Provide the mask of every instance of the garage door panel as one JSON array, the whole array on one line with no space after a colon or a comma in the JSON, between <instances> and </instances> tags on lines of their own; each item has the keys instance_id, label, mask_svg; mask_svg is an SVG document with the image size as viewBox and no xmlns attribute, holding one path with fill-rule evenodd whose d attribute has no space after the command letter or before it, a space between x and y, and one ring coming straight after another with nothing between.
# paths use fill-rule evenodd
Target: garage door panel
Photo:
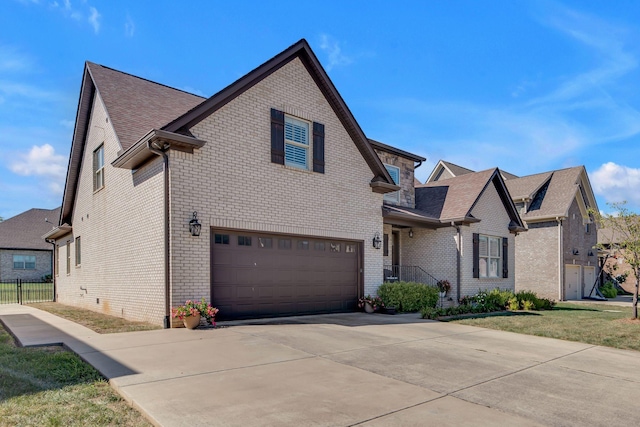
<instances>
[{"instance_id":1,"label":"garage door panel","mask_svg":"<svg viewBox=\"0 0 640 427\"><path fill-rule=\"evenodd\" d=\"M321 238L305 238L259 234L250 232L214 231L229 236L228 244L212 244L212 301L220 310L220 319L260 317L346 311L355 309L358 292L359 277L358 268L360 244L356 242L333 241Z\"/></svg>"}]
</instances>

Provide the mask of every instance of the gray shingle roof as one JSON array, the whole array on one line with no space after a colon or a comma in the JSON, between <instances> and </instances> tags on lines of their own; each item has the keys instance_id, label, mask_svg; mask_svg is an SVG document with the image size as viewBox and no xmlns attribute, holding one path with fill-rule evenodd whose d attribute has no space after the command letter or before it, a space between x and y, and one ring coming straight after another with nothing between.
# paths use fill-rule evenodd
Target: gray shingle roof
<instances>
[{"instance_id":1,"label":"gray shingle roof","mask_svg":"<svg viewBox=\"0 0 640 427\"><path fill-rule=\"evenodd\" d=\"M123 150L127 149L153 128L158 129L205 101L205 98L93 63L87 61L87 67L95 83L97 89L104 103Z\"/></svg>"},{"instance_id":2,"label":"gray shingle roof","mask_svg":"<svg viewBox=\"0 0 640 427\"><path fill-rule=\"evenodd\" d=\"M479 172L471 172L441 181L427 183L415 188L416 196L416 208L442 220L448 220L459 219L468 216L474 204L497 169L490 169Z\"/></svg>"},{"instance_id":3,"label":"gray shingle roof","mask_svg":"<svg viewBox=\"0 0 640 427\"><path fill-rule=\"evenodd\" d=\"M583 165L524 177L505 181L511 195L515 199L525 197L533 198L537 190L549 179L549 184L539 209L531 210L521 216L525 221L530 218L547 217L558 217L566 215L571 204L576 195L581 174L584 169Z\"/></svg>"},{"instance_id":4,"label":"gray shingle roof","mask_svg":"<svg viewBox=\"0 0 640 427\"><path fill-rule=\"evenodd\" d=\"M455 164L445 161L441 160L442 164L446 166L456 177L459 176L470 173L474 173L474 171Z\"/></svg>"},{"instance_id":5,"label":"gray shingle roof","mask_svg":"<svg viewBox=\"0 0 640 427\"><path fill-rule=\"evenodd\" d=\"M60 208L50 210L33 208L27 211L7 219L0 223L0 248L7 249L28 249L51 250L52 246L41 237L53 228L52 224L45 222L45 218L55 224L57 224L60 213Z\"/></svg>"}]
</instances>

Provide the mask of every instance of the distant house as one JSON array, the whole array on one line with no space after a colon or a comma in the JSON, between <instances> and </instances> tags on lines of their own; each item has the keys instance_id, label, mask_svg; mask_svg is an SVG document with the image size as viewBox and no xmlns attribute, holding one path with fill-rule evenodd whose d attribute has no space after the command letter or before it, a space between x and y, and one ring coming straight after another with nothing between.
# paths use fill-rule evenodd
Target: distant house
<instances>
[{"instance_id":1,"label":"distant house","mask_svg":"<svg viewBox=\"0 0 640 427\"><path fill-rule=\"evenodd\" d=\"M598 264L597 251L594 247L597 242L597 229L593 218L588 212L590 208L598 209L586 170L583 166L579 166L521 177L502 171L501 172L513 201L529 232L518 235L516 242L516 290L534 290L538 295L559 300L573 300L588 296L598 275ZM429 179L431 181L438 181L456 174L461 175L471 173L468 169L440 160Z\"/></svg>"},{"instance_id":2,"label":"distant house","mask_svg":"<svg viewBox=\"0 0 640 427\"><path fill-rule=\"evenodd\" d=\"M12 281L17 279L40 282L44 276L52 274L52 264L53 246L41 237L52 229L52 223L58 223L60 208L50 210L34 208L0 222L0 281ZM44 219L48 219L51 223L47 223Z\"/></svg>"}]
</instances>

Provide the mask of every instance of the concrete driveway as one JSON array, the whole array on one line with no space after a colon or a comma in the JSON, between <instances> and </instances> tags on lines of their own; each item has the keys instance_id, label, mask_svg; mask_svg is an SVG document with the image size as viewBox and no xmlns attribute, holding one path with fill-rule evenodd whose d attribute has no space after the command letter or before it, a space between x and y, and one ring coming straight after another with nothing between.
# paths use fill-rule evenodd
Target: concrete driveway
<instances>
[{"instance_id":1,"label":"concrete driveway","mask_svg":"<svg viewBox=\"0 0 640 427\"><path fill-rule=\"evenodd\" d=\"M640 388L640 353L419 319L414 315L369 315L358 313L291 318L259 322L226 323L217 329L193 330L178 329L105 335L99 335L83 327L39 310L14 305L0 307L0 319L26 346L63 342L108 377L115 389L156 424L168 426L200 425L241 426L348 426L499 425L604 426L637 424L637 405Z\"/></svg>"}]
</instances>

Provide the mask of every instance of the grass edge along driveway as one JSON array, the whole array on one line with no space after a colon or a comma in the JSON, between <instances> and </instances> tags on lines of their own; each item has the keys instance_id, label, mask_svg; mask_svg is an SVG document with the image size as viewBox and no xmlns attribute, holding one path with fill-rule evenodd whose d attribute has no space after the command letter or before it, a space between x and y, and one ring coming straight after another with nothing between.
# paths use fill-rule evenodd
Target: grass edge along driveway
<instances>
[{"instance_id":1,"label":"grass edge along driveway","mask_svg":"<svg viewBox=\"0 0 640 427\"><path fill-rule=\"evenodd\" d=\"M632 311L630 307L626 307L607 305L558 303L553 310L543 311L523 311L503 313L499 315L448 320L455 323L531 335L546 337L629 350L640 351L640 321L631 319Z\"/></svg>"}]
</instances>

